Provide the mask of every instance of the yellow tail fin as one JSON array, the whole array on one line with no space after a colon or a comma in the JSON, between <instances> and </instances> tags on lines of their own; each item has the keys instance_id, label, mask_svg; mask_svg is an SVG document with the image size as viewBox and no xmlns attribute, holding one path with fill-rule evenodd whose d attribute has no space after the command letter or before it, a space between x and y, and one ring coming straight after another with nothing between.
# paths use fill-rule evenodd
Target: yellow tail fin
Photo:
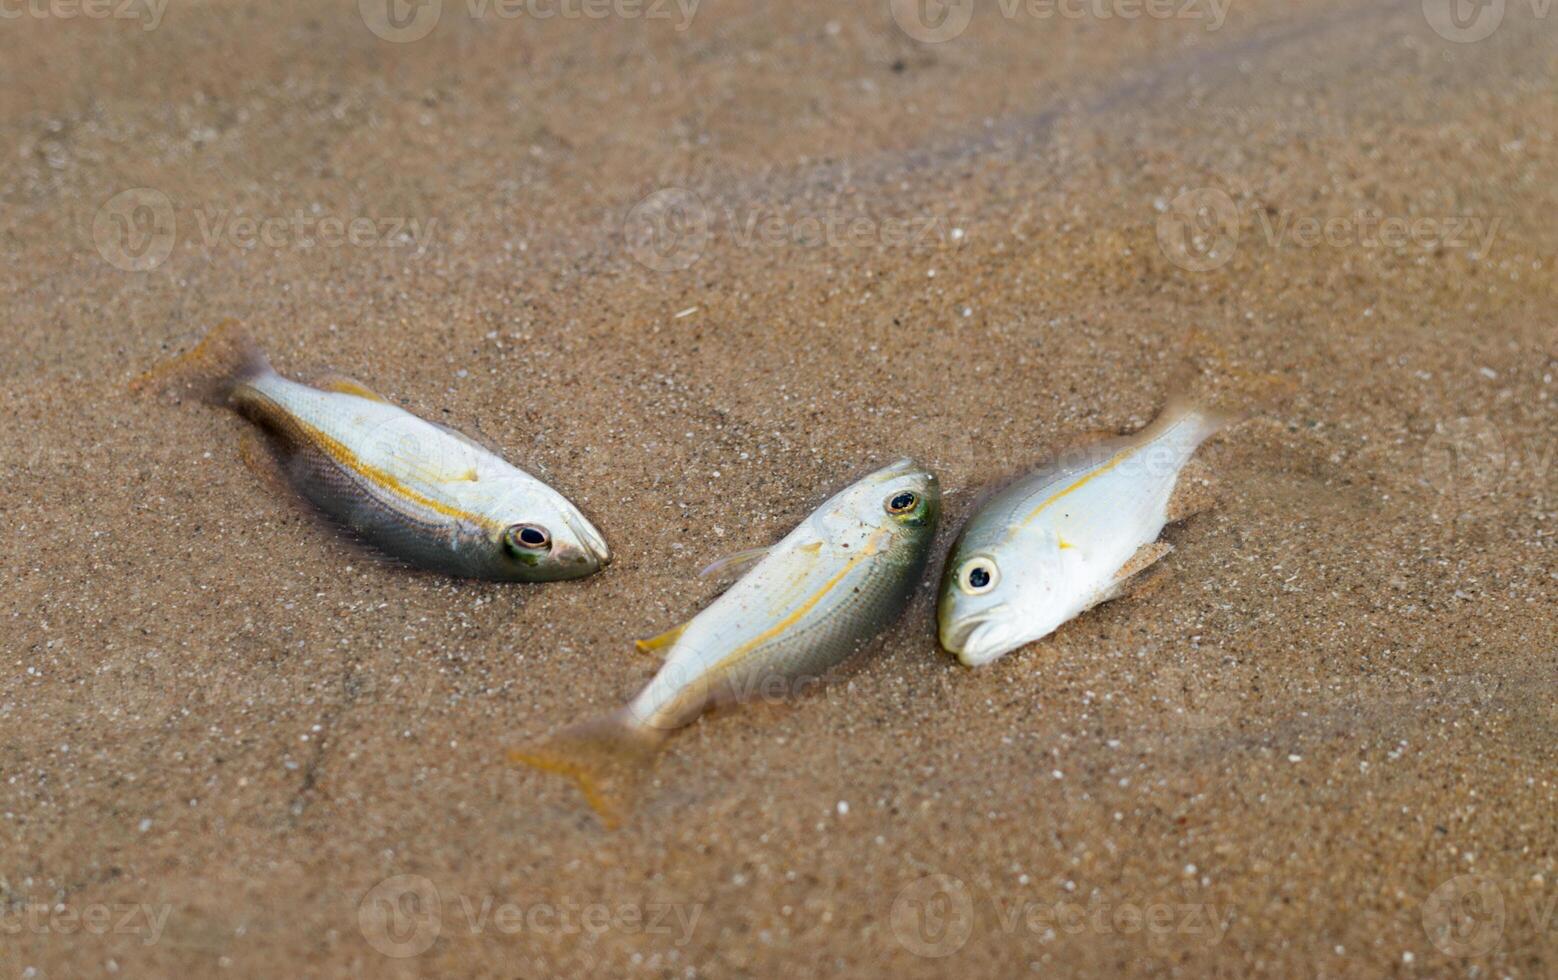
<instances>
[{"instance_id":1,"label":"yellow tail fin","mask_svg":"<svg viewBox=\"0 0 1558 980\"><path fill-rule=\"evenodd\" d=\"M191 394L202 400L223 403L234 388L245 381L271 370L267 359L234 319L219 323L191 350L157 365L131 382L130 389L136 393Z\"/></svg>"},{"instance_id":2,"label":"yellow tail fin","mask_svg":"<svg viewBox=\"0 0 1558 980\"><path fill-rule=\"evenodd\" d=\"M632 803L640 781L648 773L666 738L666 733L640 724L626 707L612 714L567 727L540 741L509 750L508 761L570 778L575 782L591 807L609 827L615 827Z\"/></svg>"}]
</instances>

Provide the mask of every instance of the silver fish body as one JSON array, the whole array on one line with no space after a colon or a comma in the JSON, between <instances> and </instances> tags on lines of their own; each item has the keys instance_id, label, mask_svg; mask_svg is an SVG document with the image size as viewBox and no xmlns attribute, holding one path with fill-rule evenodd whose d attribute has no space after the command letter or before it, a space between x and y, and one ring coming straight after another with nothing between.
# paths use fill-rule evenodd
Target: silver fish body
<instances>
[{"instance_id":1,"label":"silver fish body","mask_svg":"<svg viewBox=\"0 0 1558 980\"><path fill-rule=\"evenodd\" d=\"M575 578L591 574L610 561L609 549L600 533L569 500L543 482L462 434L415 416L354 381L336 376L315 387L281 377L235 327L223 324L190 353L148 379L202 384L208 397L235 408L260 426L269 438L250 463L275 462L286 481L319 510L389 556L420 568L458 576L493 580L540 581Z\"/></svg>"},{"instance_id":2,"label":"silver fish body","mask_svg":"<svg viewBox=\"0 0 1558 980\"><path fill-rule=\"evenodd\" d=\"M710 702L744 699L818 676L848 657L899 614L923 572L939 511L939 488L933 475L905 459L875 472L831 498L776 545L750 571L673 635L663 668L627 708L638 724L665 731L684 726Z\"/></svg>"},{"instance_id":3,"label":"silver fish body","mask_svg":"<svg viewBox=\"0 0 1558 980\"><path fill-rule=\"evenodd\" d=\"M1132 435L1104 440L1069 452L1005 488L983 505L965 525L946 563L938 609L941 645L968 666L979 666L1046 635L1093 606L1120 594L1129 578L1169 549L1156 541L1168 519L1168 507L1180 472L1201 443L1231 420L1186 403L1170 405L1150 426Z\"/></svg>"},{"instance_id":4,"label":"silver fish body","mask_svg":"<svg viewBox=\"0 0 1558 980\"><path fill-rule=\"evenodd\" d=\"M924 571L940 509L940 491L934 476L905 459L869 475L831 498L760 558L742 578L685 624L638 646L666 656L658 673L628 705L606 716L571 726L538 743L510 751L510 760L574 779L598 813L613 821L629 788L649 765L671 732L688 724L714 702L787 695L850 656L901 613Z\"/></svg>"}]
</instances>

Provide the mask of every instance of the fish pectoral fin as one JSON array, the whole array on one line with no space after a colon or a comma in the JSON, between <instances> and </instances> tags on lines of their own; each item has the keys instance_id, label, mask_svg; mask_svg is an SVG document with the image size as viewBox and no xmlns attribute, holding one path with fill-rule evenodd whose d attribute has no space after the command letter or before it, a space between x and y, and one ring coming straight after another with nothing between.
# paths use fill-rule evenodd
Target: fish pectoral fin
<instances>
[{"instance_id":1,"label":"fish pectoral fin","mask_svg":"<svg viewBox=\"0 0 1558 980\"><path fill-rule=\"evenodd\" d=\"M393 404L388 400L360 382L347 376L336 374L330 374L319 379L314 385L320 390L351 395L362 398L386 404Z\"/></svg>"},{"instance_id":2,"label":"fish pectoral fin","mask_svg":"<svg viewBox=\"0 0 1558 980\"><path fill-rule=\"evenodd\" d=\"M687 628L691 621L690 620L654 637L635 641L635 646L638 651L664 659L671 648Z\"/></svg>"},{"instance_id":3,"label":"fish pectoral fin","mask_svg":"<svg viewBox=\"0 0 1558 980\"><path fill-rule=\"evenodd\" d=\"M1133 593L1146 578L1155 578L1159 576L1143 576L1143 573L1160 559L1175 550L1172 544L1161 541L1155 541L1140 547L1116 573L1109 583L1105 586L1096 602L1105 602Z\"/></svg>"},{"instance_id":4,"label":"fish pectoral fin","mask_svg":"<svg viewBox=\"0 0 1558 980\"><path fill-rule=\"evenodd\" d=\"M1172 544L1162 541L1154 541L1139 548L1125 564L1116 573L1113 582L1122 583L1140 573L1160 559L1175 550Z\"/></svg>"},{"instance_id":5,"label":"fish pectoral fin","mask_svg":"<svg viewBox=\"0 0 1558 980\"><path fill-rule=\"evenodd\" d=\"M766 557L772 551L769 546L742 550L721 558L709 564L698 572L698 577L703 578L740 574Z\"/></svg>"},{"instance_id":6,"label":"fish pectoral fin","mask_svg":"<svg viewBox=\"0 0 1558 980\"><path fill-rule=\"evenodd\" d=\"M431 422L431 424L473 449L491 454L502 458L503 454L495 441L489 439L483 434L478 437L466 433L439 422Z\"/></svg>"}]
</instances>

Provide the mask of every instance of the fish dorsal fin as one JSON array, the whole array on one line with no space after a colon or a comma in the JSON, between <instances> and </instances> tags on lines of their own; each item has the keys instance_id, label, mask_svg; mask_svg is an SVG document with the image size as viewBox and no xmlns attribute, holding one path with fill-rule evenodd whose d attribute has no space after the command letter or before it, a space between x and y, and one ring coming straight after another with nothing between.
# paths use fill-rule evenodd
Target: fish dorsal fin
<instances>
[{"instance_id":1,"label":"fish dorsal fin","mask_svg":"<svg viewBox=\"0 0 1558 980\"><path fill-rule=\"evenodd\" d=\"M676 626L669 630L652 638L639 640L635 642L636 649L643 653L650 654L664 659L670 649L686 630L691 621L690 620Z\"/></svg>"},{"instance_id":2,"label":"fish dorsal fin","mask_svg":"<svg viewBox=\"0 0 1558 980\"><path fill-rule=\"evenodd\" d=\"M320 390L351 395L362 398L383 403L390 404L389 400L380 395L360 382L347 376L336 374L330 374L319 379L314 385Z\"/></svg>"},{"instance_id":3,"label":"fish dorsal fin","mask_svg":"<svg viewBox=\"0 0 1558 980\"><path fill-rule=\"evenodd\" d=\"M503 456L496 444L484 438L475 437L440 422L429 422L431 424L470 447L501 458Z\"/></svg>"},{"instance_id":4,"label":"fish dorsal fin","mask_svg":"<svg viewBox=\"0 0 1558 980\"><path fill-rule=\"evenodd\" d=\"M698 576L704 578L721 577L739 575L766 557L772 549L768 547L758 547L739 551L716 560L699 571Z\"/></svg>"}]
</instances>

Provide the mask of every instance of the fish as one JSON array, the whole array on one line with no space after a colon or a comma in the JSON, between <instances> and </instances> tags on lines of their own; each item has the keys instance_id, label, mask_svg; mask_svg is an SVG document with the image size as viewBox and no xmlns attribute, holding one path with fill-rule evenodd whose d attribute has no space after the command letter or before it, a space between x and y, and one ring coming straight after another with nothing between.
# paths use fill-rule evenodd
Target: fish
<instances>
[{"instance_id":1,"label":"fish","mask_svg":"<svg viewBox=\"0 0 1558 980\"><path fill-rule=\"evenodd\" d=\"M868 642L901 613L923 575L940 512L941 496L935 475L908 459L899 459L833 495L778 543L738 554L705 569L705 573L747 571L711 603L685 623L637 645L641 651L665 657L661 668L633 699L614 712L573 725L537 743L510 750L509 761L572 778L596 812L613 825L631 798L633 787L675 731L688 725L714 704L785 695L813 683Z\"/></svg>"},{"instance_id":2,"label":"fish","mask_svg":"<svg viewBox=\"0 0 1558 980\"><path fill-rule=\"evenodd\" d=\"M1146 427L1130 435L1107 438L1069 450L1001 490L976 510L957 537L944 567L937 612L941 647L971 668L985 665L1048 634L1095 606L1128 592L1135 577L1173 549L1158 537L1171 518L1171 502L1180 473L1202 443L1243 416L1208 409L1187 398L1177 397Z\"/></svg>"},{"instance_id":3,"label":"fish","mask_svg":"<svg viewBox=\"0 0 1558 980\"><path fill-rule=\"evenodd\" d=\"M537 582L579 578L595 573L611 562L610 551L600 531L564 495L466 435L409 413L355 380L333 374L310 386L281 376L237 323L226 320L186 354L153 368L130 384L136 392L193 393L211 403L232 407L256 424L263 437L244 445L245 460L256 470L292 487L323 514L393 560L418 568L470 579Z\"/></svg>"}]
</instances>

